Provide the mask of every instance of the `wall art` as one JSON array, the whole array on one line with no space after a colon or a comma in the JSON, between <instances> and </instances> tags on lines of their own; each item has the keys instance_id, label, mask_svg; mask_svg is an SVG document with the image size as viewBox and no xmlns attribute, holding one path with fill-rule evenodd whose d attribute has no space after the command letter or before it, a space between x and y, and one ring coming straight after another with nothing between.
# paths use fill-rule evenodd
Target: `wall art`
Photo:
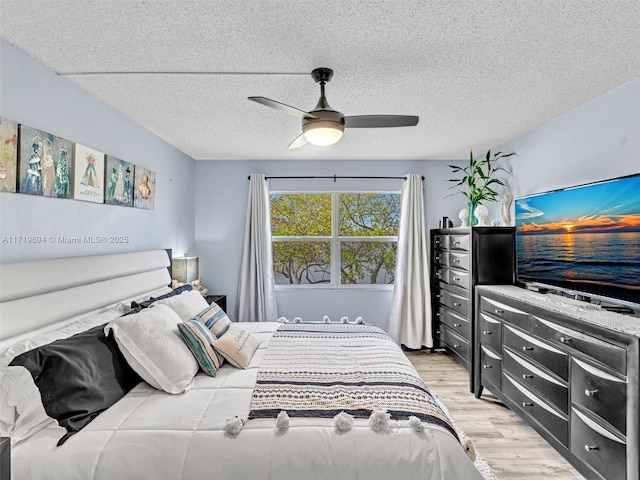
<instances>
[{"instance_id":1,"label":"wall art","mask_svg":"<svg viewBox=\"0 0 640 480\"><path fill-rule=\"evenodd\" d=\"M105 204L125 206L133 206L133 191L134 169L134 164L125 161L110 155L106 155L105 180Z\"/></svg>"},{"instance_id":2,"label":"wall art","mask_svg":"<svg viewBox=\"0 0 640 480\"><path fill-rule=\"evenodd\" d=\"M73 199L87 201L97 203L104 203L105 168L104 153L98 151L80 144L76 143L74 150L74 176Z\"/></svg>"},{"instance_id":3,"label":"wall art","mask_svg":"<svg viewBox=\"0 0 640 480\"><path fill-rule=\"evenodd\" d=\"M0 191L12 192L16 192L17 180L18 126L16 122L0 117Z\"/></svg>"},{"instance_id":4,"label":"wall art","mask_svg":"<svg viewBox=\"0 0 640 480\"><path fill-rule=\"evenodd\" d=\"M136 164L135 169L134 196L134 207L145 209L154 209L155 197L155 172Z\"/></svg>"}]
</instances>

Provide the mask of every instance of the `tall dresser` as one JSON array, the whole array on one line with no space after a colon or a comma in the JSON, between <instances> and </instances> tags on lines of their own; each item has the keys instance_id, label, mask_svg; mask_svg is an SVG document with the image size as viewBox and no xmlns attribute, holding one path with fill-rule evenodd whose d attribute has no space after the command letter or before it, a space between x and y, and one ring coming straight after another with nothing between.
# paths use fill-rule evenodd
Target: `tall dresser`
<instances>
[{"instance_id":1,"label":"tall dresser","mask_svg":"<svg viewBox=\"0 0 640 480\"><path fill-rule=\"evenodd\" d=\"M435 229L430 231L431 251L431 281L434 348L444 348L470 372L470 391L474 392L473 366L474 362L473 347L475 340L474 311L474 290L476 285L487 284L514 284L515 232L514 227L471 227L462 228Z\"/></svg>"}]
</instances>

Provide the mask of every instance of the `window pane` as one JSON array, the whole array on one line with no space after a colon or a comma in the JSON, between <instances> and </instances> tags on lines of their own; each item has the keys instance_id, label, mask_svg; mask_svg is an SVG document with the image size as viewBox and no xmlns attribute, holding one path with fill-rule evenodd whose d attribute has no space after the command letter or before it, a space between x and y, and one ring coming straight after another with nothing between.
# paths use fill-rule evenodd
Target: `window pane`
<instances>
[{"instance_id":1,"label":"window pane","mask_svg":"<svg viewBox=\"0 0 640 480\"><path fill-rule=\"evenodd\" d=\"M339 235L344 236L398 236L400 209L400 194L395 193L379 194L366 194L353 193L349 194L339 194L339 226Z\"/></svg>"},{"instance_id":2,"label":"window pane","mask_svg":"<svg viewBox=\"0 0 640 480\"><path fill-rule=\"evenodd\" d=\"M393 284L394 280L396 258L397 242L364 242L350 241L340 243L341 253L341 283L346 284Z\"/></svg>"},{"instance_id":3,"label":"window pane","mask_svg":"<svg viewBox=\"0 0 640 480\"><path fill-rule=\"evenodd\" d=\"M306 242L274 241L273 246L275 284L313 284L330 283L331 279L330 270L331 242Z\"/></svg>"},{"instance_id":4,"label":"window pane","mask_svg":"<svg viewBox=\"0 0 640 480\"><path fill-rule=\"evenodd\" d=\"M331 236L331 194L271 194L271 224L273 236Z\"/></svg>"}]
</instances>

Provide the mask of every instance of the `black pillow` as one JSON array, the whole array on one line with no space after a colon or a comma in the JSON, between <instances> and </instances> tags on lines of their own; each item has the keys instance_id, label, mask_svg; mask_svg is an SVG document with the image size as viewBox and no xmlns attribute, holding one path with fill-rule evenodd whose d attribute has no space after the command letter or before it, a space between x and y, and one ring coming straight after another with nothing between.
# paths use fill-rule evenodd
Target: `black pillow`
<instances>
[{"instance_id":1,"label":"black pillow","mask_svg":"<svg viewBox=\"0 0 640 480\"><path fill-rule=\"evenodd\" d=\"M193 288L191 284L185 284L169 292L158 297L151 297L147 300L140 302L132 301L131 306L132 310L127 314L138 313L142 308L147 308L154 302L180 294L186 291L191 291Z\"/></svg>"},{"instance_id":2,"label":"black pillow","mask_svg":"<svg viewBox=\"0 0 640 480\"><path fill-rule=\"evenodd\" d=\"M55 419L68 432L58 441L58 446L89 423L102 412L115 403L141 381L140 377L128 364L119 349L113 336L105 336L103 324L65 339L61 339L19 355L11 361L10 366L22 366L29 370L40 393L44 408L48 416Z\"/></svg>"}]
</instances>

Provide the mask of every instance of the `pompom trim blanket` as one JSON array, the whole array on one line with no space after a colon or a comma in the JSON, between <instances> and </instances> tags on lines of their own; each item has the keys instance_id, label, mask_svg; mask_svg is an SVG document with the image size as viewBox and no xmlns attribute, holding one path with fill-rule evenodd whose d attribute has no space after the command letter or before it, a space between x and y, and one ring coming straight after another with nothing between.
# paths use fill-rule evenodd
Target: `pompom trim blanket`
<instances>
[{"instance_id":1,"label":"pompom trim blanket","mask_svg":"<svg viewBox=\"0 0 640 480\"><path fill-rule=\"evenodd\" d=\"M358 418L369 418L374 410L385 411L391 415L391 420L407 420L413 416L424 422L442 426L458 439L454 427L431 394L411 363L398 346L382 329L371 325L325 323L309 324L282 324L273 335L259 369L251 403L249 418L276 418L281 411L286 411L289 417L333 417L343 412Z\"/></svg>"}]
</instances>

